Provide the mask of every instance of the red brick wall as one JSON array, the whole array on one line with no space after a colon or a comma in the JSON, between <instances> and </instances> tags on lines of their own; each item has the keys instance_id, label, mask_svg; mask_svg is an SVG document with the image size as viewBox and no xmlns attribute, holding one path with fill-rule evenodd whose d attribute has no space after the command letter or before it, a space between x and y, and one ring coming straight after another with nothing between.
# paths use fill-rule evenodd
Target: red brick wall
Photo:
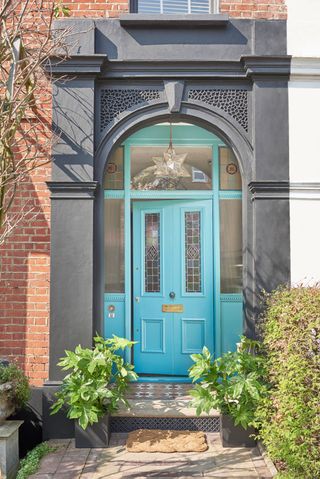
<instances>
[{"instance_id":1,"label":"red brick wall","mask_svg":"<svg viewBox=\"0 0 320 479\"><path fill-rule=\"evenodd\" d=\"M229 14L231 17L240 18L269 19L287 19L287 12L285 0L220 0L220 8L221 12Z\"/></svg>"},{"instance_id":2,"label":"red brick wall","mask_svg":"<svg viewBox=\"0 0 320 479\"><path fill-rule=\"evenodd\" d=\"M285 0L220 0L220 8L221 12L228 13L231 17L238 18L275 19L286 19L287 15ZM90 2L86 0L67 0L64 4L68 6L73 16L86 17L117 17L122 13L129 11L128 0L96 0Z\"/></svg>"},{"instance_id":3,"label":"red brick wall","mask_svg":"<svg viewBox=\"0 0 320 479\"><path fill-rule=\"evenodd\" d=\"M19 226L1 251L0 261L0 356L15 357L29 376L33 385L41 385L48 376L49 297L49 286L50 222L50 206L49 193L44 182L50 179L50 164L39 169L27 181L17 197L15 208L19 209L23 202L32 200L34 205L29 222ZM279 19L286 18L286 9L284 0L221 0L221 11L238 18L256 18ZM127 0L97 0L89 2L85 0L71 0L63 3L70 8L71 16L94 17L117 17L121 13L129 10ZM49 122L50 113L48 110L47 117Z\"/></svg>"},{"instance_id":4,"label":"red brick wall","mask_svg":"<svg viewBox=\"0 0 320 479\"><path fill-rule=\"evenodd\" d=\"M2 249L0 255L0 357L14 357L29 376L32 384L41 385L48 376L49 288L50 220L50 201L45 182L50 178L50 165L39 168L24 184L15 200L13 211L19 211L27 201L30 206L29 218L19 224Z\"/></svg>"}]
</instances>

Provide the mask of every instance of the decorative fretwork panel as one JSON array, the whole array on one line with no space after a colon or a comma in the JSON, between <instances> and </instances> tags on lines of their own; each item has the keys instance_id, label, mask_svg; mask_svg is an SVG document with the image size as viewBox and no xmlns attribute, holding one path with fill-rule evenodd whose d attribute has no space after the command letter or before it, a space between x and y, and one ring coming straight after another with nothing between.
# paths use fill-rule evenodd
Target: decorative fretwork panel
<instances>
[{"instance_id":1,"label":"decorative fretwork panel","mask_svg":"<svg viewBox=\"0 0 320 479\"><path fill-rule=\"evenodd\" d=\"M145 216L145 292L154 292L152 293L160 292L160 213L147 213Z\"/></svg>"},{"instance_id":2,"label":"decorative fretwork panel","mask_svg":"<svg viewBox=\"0 0 320 479\"><path fill-rule=\"evenodd\" d=\"M128 432L140 429L155 429L166 430L170 429L175 430L186 430L210 432L219 432L220 428L220 419L218 416L212 417L159 417L128 417L112 416L110 419L110 424L111 432Z\"/></svg>"},{"instance_id":3,"label":"decorative fretwork panel","mask_svg":"<svg viewBox=\"0 0 320 479\"><path fill-rule=\"evenodd\" d=\"M244 89L191 89L188 93L188 100L200 101L220 109L232 117L242 126L245 131L248 131L248 91Z\"/></svg>"},{"instance_id":4,"label":"decorative fretwork panel","mask_svg":"<svg viewBox=\"0 0 320 479\"><path fill-rule=\"evenodd\" d=\"M186 279L185 277L186 292L195 293L201 292L201 249L200 226L201 216L199 211L185 212L185 269Z\"/></svg>"},{"instance_id":5,"label":"decorative fretwork panel","mask_svg":"<svg viewBox=\"0 0 320 479\"><path fill-rule=\"evenodd\" d=\"M135 106L155 100L160 100L160 90L154 89L147 89L143 90L137 89L104 89L101 91L100 112L100 127L101 131L105 129L109 123L113 121L121 113L131 109Z\"/></svg>"}]
</instances>

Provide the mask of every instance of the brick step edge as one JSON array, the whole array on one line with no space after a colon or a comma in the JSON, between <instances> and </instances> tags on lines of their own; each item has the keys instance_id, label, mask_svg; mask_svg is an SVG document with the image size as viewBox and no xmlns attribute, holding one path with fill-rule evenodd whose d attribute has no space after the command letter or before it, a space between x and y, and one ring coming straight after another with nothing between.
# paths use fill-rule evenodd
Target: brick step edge
<instances>
[{"instance_id":1,"label":"brick step edge","mask_svg":"<svg viewBox=\"0 0 320 479\"><path fill-rule=\"evenodd\" d=\"M269 470L272 475L272 477L276 477L279 471L277 469L273 462L269 457L267 454L264 444L260 441L257 442L257 447L259 452L263 458Z\"/></svg>"}]
</instances>

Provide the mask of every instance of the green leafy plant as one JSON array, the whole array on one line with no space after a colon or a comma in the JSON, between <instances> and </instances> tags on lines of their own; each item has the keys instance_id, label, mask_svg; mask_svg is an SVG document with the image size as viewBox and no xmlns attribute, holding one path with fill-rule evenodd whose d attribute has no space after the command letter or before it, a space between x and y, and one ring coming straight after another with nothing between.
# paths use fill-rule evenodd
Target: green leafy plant
<instances>
[{"instance_id":1,"label":"green leafy plant","mask_svg":"<svg viewBox=\"0 0 320 479\"><path fill-rule=\"evenodd\" d=\"M0 364L0 384L11 383L12 387L8 390L0 394L5 394L10 401L13 405L16 410L24 406L28 400L30 395L30 391L28 379L22 370L14 363L7 364Z\"/></svg>"},{"instance_id":2,"label":"green leafy plant","mask_svg":"<svg viewBox=\"0 0 320 479\"><path fill-rule=\"evenodd\" d=\"M270 394L261 401L257 409L255 425L259 430L259 434L266 447L268 453L279 469L279 477L290 479L315 479L320 477L320 291L320 287L298 287L292 288L282 287L266 297L266 311L263 318L262 329L263 344L267 355L266 365L268 378L271 384Z\"/></svg>"},{"instance_id":3,"label":"green leafy plant","mask_svg":"<svg viewBox=\"0 0 320 479\"><path fill-rule=\"evenodd\" d=\"M200 381L190 392L193 399L191 405L196 408L197 416L203 412L209 413L213 409L217 409L223 414L230 415L234 420L235 425L240 425L245 429L253 423L254 414L260 400L267 395L268 387L265 381L265 358L261 352L261 343L242 337L238 351L225 353L221 358L214 359L207 348L203 348L202 354L193 354L191 357L194 363L189 370L189 374L193 382Z\"/></svg>"},{"instance_id":4,"label":"green leafy plant","mask_svg":"<svg viewBox=\"0 0 320 479\"><path fill-rule=\"evenodd\" d=\"M72 370L64 379L61 388L56 395L57 401L53 404L51 414L56 413L66 404L68 412L68 418L79 420L79 425L85 430L89 424L97 423L104 414L117 410L120 401L128 406L125 395L129 382L137 379L137 375L133 370L133 365L126 363L122 357L115 352L132 346L134 342L115 336L109 340L98 336L94 340L94 349L77 346L74 352L66 350L66 355L58 364L65 371Z\"/></svg>"},{"instance_id":5,"label":"green leafy plant","mask_svg":"<svg viewBox=\"0 0 320 479\"><path fill-rule=\"evenodd\" d=\"M17 474L16 479L27 479L30 475L35 474L39 467L40 462L43 457L51 452L53 452L58 448L50 446L47 442L43 442L30 451L28 453L25 458L21 460L19 469Z\"/></svg>"}]
</instances>

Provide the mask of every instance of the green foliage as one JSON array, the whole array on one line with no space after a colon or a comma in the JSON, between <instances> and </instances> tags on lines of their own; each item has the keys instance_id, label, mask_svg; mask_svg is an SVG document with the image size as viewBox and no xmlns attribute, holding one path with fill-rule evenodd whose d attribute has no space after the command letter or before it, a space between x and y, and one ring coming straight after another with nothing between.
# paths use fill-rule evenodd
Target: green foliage
<instances>
[{"instance_id":1,"label":"green foliage","mask_svg":"<svg viewBox=\"0 0 320 479\"><path fill-rule=\"evenodd\" d=\"M65 6L62 2L62 0L58 0L58 1L54 3L53 9L53 13L55 18L64 17L69 17L70 15L70 11L69 7Z\"/></svg>"},{"instance_id":2,"label":"green foliage","mask_svg":"<svg viewBox=\"0 0 320 479\"><path fill-rule=\"evenodd\" d=\"M125 361L116 351L131 347L134 343L128 340L115 336L111 339L104 339L98 336L94 338L94 349L87 348L83 349L80 345L76 347L74 352L66 350L66 355L58 364L64 371L72 370L64 379L61 388L56 395L58 399L52 407L52 414L58 412L64 404L68 406L68 418L78 420L80 425L84 430L90 424L97 422L105 413L115 411L120 401L128 406L125 395L129 382L137 379L137 375L133 370L133 366Z\"/></svg>"},{"instance_id":3,"label":"green foliage","mask_svg":"<svg viewBox=\"0 0 320 479\"><path fill-rule=\"evenodd\" d=\"M260 430L260 436L266 446L269 456L274 460L281 471L279 477L289 479L315 479L320 477L320 292L320 288L311 288L297 287L292 289L286 288L281 288L267 297L267 306L262 325L263 340L267 355L267 373L272 386L270 395L261 402L256 413L256 425Z\"/></svg>"},{"instance_id":4,"label":"green foliage","mask_svg":"<svg viewBox=\"0 0 320 479\"><path fill-rule=\"evenodd\" d=\"M190 392L193 398L192 406L196 407L197 416L203 412L209 413L211 409L217 409L222 413L232 416L236 425L240 425L246 429L254 421L254 413L261 398L266 396L268 388L265 382L265 359L260 350L261 346L259 342L242 337L238 352L229 352L215 360L205 346L201 354L195 354L191 356L195 364L189 369L189 375L193 378L193 382L200 381Z\"/></svg>"},{"instance_id":5,"label":"green foliage","mask_svg":"<svg viewBox=\"0 0 320 479\"><path fill-rule=\"evenodd\" d=\"M26 479L37 471L39 467L41 459L47 454L56 450L56 447L49 446L49 443L44 442L35 447L33 450L29 451L25 458L21 460L19 469L17 474L16 479Z\"/></svg>"},{"instance_id":6,"label":"green foliage","mask_svg":"<svg viewBox=\"0 0 320 479\"><path fill-rule=\"evenodd\" d=\"M21 408L28 400L30 395L30 391L28 379L25 375L23 371L14 363L10 363L8 366L0 365L0 384L3 384L9 381L12 385L12 389L7 391L3 392L11 401L14 405L16 409Z\"/></svg>"}]
</instances>

